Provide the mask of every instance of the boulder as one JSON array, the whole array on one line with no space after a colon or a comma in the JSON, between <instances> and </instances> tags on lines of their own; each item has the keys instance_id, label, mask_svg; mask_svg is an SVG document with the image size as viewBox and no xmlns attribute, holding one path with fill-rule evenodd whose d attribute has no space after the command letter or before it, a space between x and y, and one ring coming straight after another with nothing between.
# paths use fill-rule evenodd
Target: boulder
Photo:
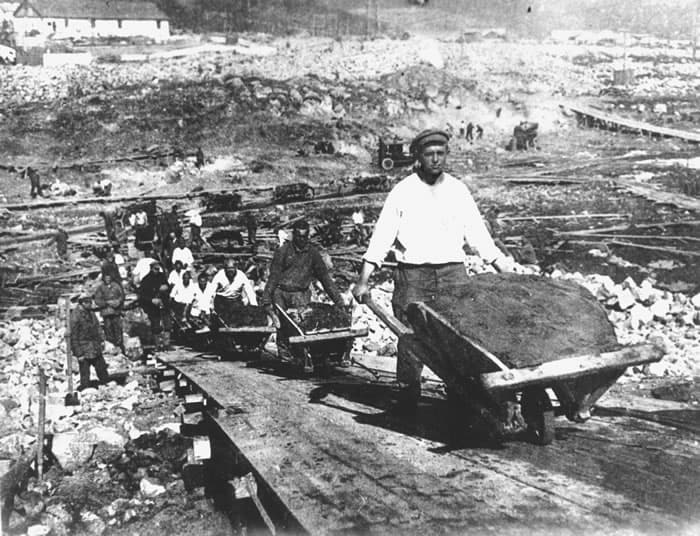
<instances>
[{"instance_id":1,"label":"boulder","mask_svg":"<svg viewBox=\"0 0 700 536\"><path fill-rule=\"evenodd\" d=\"M650 309L641 304L637 303L630 309L629 314L629 324L632 329L639 329L643 325L645 325L649 323L653 320L654 316Z\"/></svg>"},{"instance_id":2,"label":"boulder","mask_svg":"<svg viewBox=\"0 0 700 536\"><path fill-rule=\"evenodd\" d=\"M142 494L146 497L155 497L160 495L166 492L166 488L159 484L152 482L146 478L144 478L140 481L139 488Z\"/></svg>"},{"instance_id":3,"label":"boulder","mask_svg":"<svg viewBox=\"0 0 700 536\"><path fill-rule=\"evenodd\" d=\"M635 297L629 289L619 287L616 287L615 295L617 306L622 310L626 310L632 307L636 302Z\"/></svg>"},{"instance_id":4,"label":"boulder","mask_svg":"<svg viewBox=\"0 0 700 536\"><path fill-rule=\"evenodd\" d=\"M84 434L73 431L55 434L52 441L51 447L51 451L57 460L62 469L71 472L76 470L83 466L91 459L94 449L95 444L92 439Z\"/></svg>"}]
</instances>

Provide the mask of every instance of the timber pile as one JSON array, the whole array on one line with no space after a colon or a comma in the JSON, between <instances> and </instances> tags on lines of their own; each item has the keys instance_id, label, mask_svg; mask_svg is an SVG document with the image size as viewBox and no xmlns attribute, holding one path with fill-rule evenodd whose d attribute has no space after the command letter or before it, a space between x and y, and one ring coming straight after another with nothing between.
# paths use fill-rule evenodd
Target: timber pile
<instances>
[{"instance_id":1,"label":"timber pile","mask_svg":"<svg viewBox=\"0 0 700 536\"><path fill-rule=\"evenodd\" d=\"M522 368L575 355L593 354L616 349L617 341L614 330L603 308L585 288L574 283L535 276L504 273L475 276L449 294L426 303L437 315L424 314L413 303L408 309L409 320L417 333L449 352L455 351L447 347L455 340L455 334L444 322L494 354L511 368Z\"/></svg>"}]
</instances>

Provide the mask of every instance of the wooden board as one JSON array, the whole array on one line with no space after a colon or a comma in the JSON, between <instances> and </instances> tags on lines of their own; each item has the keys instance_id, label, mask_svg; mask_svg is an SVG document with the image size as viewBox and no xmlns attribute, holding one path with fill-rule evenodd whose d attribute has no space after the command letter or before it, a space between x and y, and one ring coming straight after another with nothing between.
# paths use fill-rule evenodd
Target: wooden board
<instances>
[{"instance_id":1,"label":"wooden board","mask_svg":"<svg viewBox=\"0 0 700 536\"><path fill-rule=\"evenodd\" d=\"M516 369L509 369L505 371L482 374L481 381L485 388L490 391L522 389L527 386L536 385L545 386L555 381L573 379L611 369L619 369L660 360L664 354L663 349L649 345L637 345L624 348L617 351L600 354L576 356L545 363L535 367Z\"/></svg>"},{"instance_id":2,"label":"wooden board","mask_svg":"<svg viewBox=\"0 0 700 536\"><path fill-rule=\"evenodd\" d=\"M252 326L248 327L223 327L216 329L220 333L244 333L267 334L271 334L276 331L274 327L270 326Z\"/></svg>"},{"instance_id":3,"label":"wooden board","mask_svg":"<svg viewBox=\"0 0 700 536\"><path fill-rule=\"evenodd\" d=\"M334 341L359 337L366 336L368 332L368 328L356 328L352 329L336 330L327 332L313 333L289 337L289 344L304 344L329 341Z\"/></svg>"},{"instance_id":4,"label":"wooden board","mask_svg":"<svg viewBox=\"0 0 700 536\"><path fill-rule=\"evenodd\" d=\"M444 400L424 400L415 419L394 417L386 412L388 384L358 382L358 372L351 367L349 376L321 382L329 394L319 403L309 403L309 395L320 383L280 376L270 369L258 370L245 363L206 361L189 352L160 352L159 359L176 368L223 407L215 420L252 466L257 479L309 534L349 533L404 534L458 533L463 534L603 534L628 531L634 534L682 533L700 522L700 473L697 437L690 433L626 417L593 419L582 425L557 420L557 440L552 446L540 447L526 443L510 443L502 450L473 447L449 450L444 443L449 433Z\"/></svg>"},{"instance_id":5,"label":"wooden board","mask_svg":"<svg viewBox=\"0 0 700 536\"><path fill-rule=\"evenodd\" d=\"M695 143L700 143L700 134L693 132L659 126L609 114L591 107L570 103L563 103L561 106L569 109L577 114L586 116L640 133L654 134L664 137L671 137L678 138Z\"/></svg>"}]
</instances>

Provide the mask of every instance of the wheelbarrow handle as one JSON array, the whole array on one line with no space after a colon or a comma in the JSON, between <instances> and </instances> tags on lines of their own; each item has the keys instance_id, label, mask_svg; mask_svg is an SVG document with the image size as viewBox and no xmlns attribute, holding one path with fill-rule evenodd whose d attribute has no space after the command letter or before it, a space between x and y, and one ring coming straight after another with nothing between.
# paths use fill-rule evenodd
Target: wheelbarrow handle
<instances>
[{"instance_id":1,"label":"wheelbarrow handle","mask_svg":"<svg viewBox=\"0 0 700 536\"><path fill-rule=\"evenodd\" d=\"M364 298L363 303L369 307L376 316L380 318L387 327L395 334L399 337L414 334L413 330L404 324L383 306L374 301L369 292Z\"/></svg>"}]
</instances>

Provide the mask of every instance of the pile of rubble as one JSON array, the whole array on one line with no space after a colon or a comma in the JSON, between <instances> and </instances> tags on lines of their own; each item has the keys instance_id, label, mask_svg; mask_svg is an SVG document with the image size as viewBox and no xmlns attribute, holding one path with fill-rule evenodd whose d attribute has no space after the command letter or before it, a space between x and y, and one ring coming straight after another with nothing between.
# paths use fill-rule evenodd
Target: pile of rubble
<instances>
[{"instance_id":1,"label":"pile of rubble","mask_svg":"<svg viewBox=\"0 0 700 536\"><path fill-rule=\"evenodd\" d=\"M596 274L564 273L558 269L551 273L551 277L573 280L586 288L606 307L610 321L614 324L618 341L626 345L648 342L655 337L659 337L664 343L666 355L661 361L649 365L628 370L629 375L644 374L654 376L682 376L687 377L700 376L700 293L691 297L681 292L670 292L655 288L653 280L647 278L638 285L630 276L618 285L609 277Z\"/></svg>"},{"instance_id":2,"label":"pile of rubble","mask_svg":"<svg viewBox=\"0 0 700 536\"><path fill-rule=\"evenodd\" d=\"M49 440L45 460L46 473L41 483L33 476L15 498L15 509L10 519L10 529L35 534L102 534L107 527L117 527L156 515L165 508L182 507L197 518L212 508L200 491L185 494L179 470L186 459L186 439L179 435L179 415L184 412L176 398L157 391L151 377L130 374L122 386L114 382L78 392L79 405L66 405L67 384L65 350L65 330L60 321L53 318L46 320L25 320L0 323L0 460L14 460L16 464L32 455L37 444L39 404L38 371L42 368L47 378L46 413L45 431ZM134 371L135 365L106 342L105 359L111 373Z\"/></svg>"}]
</instances>

